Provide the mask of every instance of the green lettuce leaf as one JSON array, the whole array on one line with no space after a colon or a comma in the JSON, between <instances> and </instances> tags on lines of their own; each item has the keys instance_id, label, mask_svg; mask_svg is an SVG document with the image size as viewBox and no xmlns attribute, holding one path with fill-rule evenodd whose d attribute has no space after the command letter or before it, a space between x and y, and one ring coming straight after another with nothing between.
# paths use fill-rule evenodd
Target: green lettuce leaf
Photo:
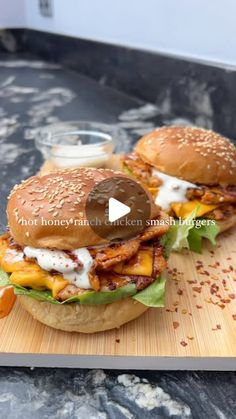
<instances>
[{"instance_id":1,"label":"green lettuce leaf","mask_svg":"<svg viewBox=\"0 0 236 419\"><path fill-rule=\"evenodd\" d=\"M86 292L81 295L71 297L65 301L61 302L57 300L52 296L51 291L47 290L42 291L38 290L25 288L17 284L13 284L14 288L15 295L24 295L35 299L39 301L46 301L55 304L59 304L61 305L66 303L77 302L81 304L94 305L105 304L112 303L118 300L132 296L137 293L135 284L128 284L116 290L112 291L102 292L90 291ZM3 278L3 271L0 271L0 286L5 286L10 284L9 279Z\"/></svg>"},{"instance_id":2,"label":"green lettuce leaf","mask_svg":"<svg viewBox=\"0 0 236 419\"><path fill-rule=\"evenodd\" d=\"M165 280L160 276L157 280L144 290L137 293L136 284L128 284L113 291L102 292L89 291L79 296L74 296L62 302L59 301L54 298L49 290L43 291L25 288L17 284L13 284L15 295L24 295L39 301L46 301L55 304L59 304L61 305L67 303L76 302L82 304L95 305L112 303L121 299L129 297L132 297L146 305L154 307L163 307L164 284ZM0 270L0 287L5 286L10 284L9 275L2 270ZM144 293L150 288L150 294L154 293L152 297ZM137 299L139 295L140 300ZM147 301L147 304L144 302Z\"/></svg>"},{"instance_id":3,"label":"green lettuce leaf","mask_svg":"<svg viewBox=\"0 0 236 419\"><path fill-rule=\"evenodd\" d=\"M122 171L126 174L127 174L132 177L134 177L134 175L131 169L127 167L127 166L123 164L122 167Z\"/></svg>"},{"instance_id":4,"label":"green lettuce leaf","mask_svg":"<svg viewBox=\"0 0 236 419\"><path fill-rule=\"evenodd\" d=\"M172 226L166 236L170 235L169 239L172 247L172 250L176 251L180 251L185 248L189 249L197 253L201 253L202 249L202 242L203 238L208 239L214 246L216 243L216 238L219 233L219 227L215 224L204 225L205 219L199 218L195 221L196 216L198 208L197 208L184 220L182 220L182 223L178 223L178 219L176 222L176 225ZM168 245L168 239L167 241L167 247Z\"/></svg>"},{"instance_id":5,"label":"green lettuce leaf","mask_svg":"<svg viewBox=\"0 0 236 419\"><path fill-rule=\"evenodd\" d=\"M171 252L177 241L178 230L179 226L176 224L174 225L172 225L167 232L161 239L161 244L164 248L164 255L166 259L168 259L171 253Z\"/></svg>"},{"instance_id":6,"label":"green lettuce leaf","mask_svg":"<svg viewBox=\"0 0 236 419\"><path fill-rule=\"evenodd\" d=\"M137 293L136 285L134 284L128 284L124 286L117 289L113 291L98 291L100 292L93 291L89 291L85 293L80 296L74 296L64 302L70 303L68 302L78 302L81 304L95 305L112 303L121 299L126 298L132 296Z\"/></svg>"},{"instance_id":7,"label":"green lettuce leaf","mask_svg":"<svg viewBox=\"0 0 236 419\"><path fill-rule=\"evenodd\" d=\"M126 297L133 296L136 292L136 288L134 284L130 284L116 290L107 292L103 292L89 291L79 296L73 296L68 299L61 302L55 299L52 295L50 291L36 291L38 290L24 288L14 284L15 290L15 295L24 295L36 299L40 301L47 301L51 303L56 304L62 305L66 303L70 303L75 302L82 304L93 305L105 304L112 303L123 298L128 298Z\"/></svg>"},{"instance_id":8,"label":"green lettuce leaf","mask_svg":"<svg viewBox=\"0 0 236 419\"><path fill-rule=\"evenodd\" d=\"M51 291L47 290L41 290L29 289L22 287L17 284L13 284L14 286L14 291L16 295L24 295L30 297L39 301L45 301L49 302L53 304L60 304L62 303L58 301L52 296Z\"/></svg>"},{"instance_id":9,"label":"green lettuce leaf","mask_svg":"<svg viewBox=\"0 0 236 419\"><path fill-rule=\"evenodd\" d=\"M134 299L139 302L147 306L152 307L164 307L164 302L165 286L166 280L163 275L160 275L160 277L156 279L153 283L143 290L136 294L133 298Z\"/></svg>"},{"instance_id":10,"label":"green lettuce leaf","mask_svg":"<svg viewBox=\"0 0 236 419\"><path fill-rule=\"evenodd\" d=\"M189 231L188 240L190 250L191 250L197 253L201 253L202 249L202 239L205 238L209 240L213 245L216 245L216 238L219 233L220 230L216 223L215 225L203 225L202 224L200 228L195 227L193 228Z\"/></svg>"},{"instance_id":11,"label":"green lettuce leaf","mask_svg":"<svg viewBox=\"0 0 236 419\"><path fill-rule=\"evenodd\" d=\"M182 223L178 223L178 220L176 221L176 225L172 226L171 229L174 227L177 229L175 240L173 244L172 245L172 249L176 251L180 251L184 248L189 248L189 245L188 238L190 230L194 228L194 220L196 216L197 212L197 208L195 208L192 212Z\"/></svg>"},{"instance_id":12,"label":"green lettuce leaf","mask_svg":"<svg viewBox=\"0 0 236 419\"><path fill-rule=\"evenodd\" d=\"M0 287L2 287L8 285L9 285L9 276L4 270L0 269Z\"/></svg>"}]
</instances>

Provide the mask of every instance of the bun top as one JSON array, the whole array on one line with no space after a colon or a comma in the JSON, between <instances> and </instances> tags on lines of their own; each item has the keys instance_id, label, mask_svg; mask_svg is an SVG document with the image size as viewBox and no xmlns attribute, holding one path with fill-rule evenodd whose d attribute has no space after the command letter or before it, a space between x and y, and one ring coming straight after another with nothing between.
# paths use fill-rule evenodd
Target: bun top
<instances>
[{"instance_id":1,"label":"bun top","mask_svg":"<svg viewBox=\"0 0 236 419\"><path fill-rule=\"evenodd\" d=\"M171 126L160 128L146 135L139 140L135 148L136 153L146 162L162 172L171 176L177 177L196 184L213 185L219 184L223 186L236 185L236 147L226 138L212 131L200 128L192 127L184 127Z\"/></svg>"},{"instance_id":2,"label":"bun top","mask_svg":"<svg viewBox=\"0 0 236 419\"><path fill-rule=\"evenodd\" d=\"M14 187L10 195L7 210L8 221L11 233L16 243L22 246L30 246L38 248L52 248L64 250L71 250L84 247L102 244L108 242L103 238L98 236L87 223L86 210L86 202L89 194L95 185L108 178L116 177L129 178L124 174L107 169L87 168L80 168L55 171L43 176L34 176Z\"/></svg>"}]
</instances>

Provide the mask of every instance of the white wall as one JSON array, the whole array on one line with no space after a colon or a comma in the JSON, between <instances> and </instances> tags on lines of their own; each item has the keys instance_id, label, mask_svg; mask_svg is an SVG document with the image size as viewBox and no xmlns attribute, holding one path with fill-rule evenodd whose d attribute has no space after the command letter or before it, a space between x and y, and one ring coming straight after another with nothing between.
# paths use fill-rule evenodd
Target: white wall
<instances>
[{"instance_id":1,"label":"white wall","mask_svg":"<svg viewBox=\"0 0 236 419\"><path fill-rule=\"evenodd\" d=\"M9 28L14 28L23 27L26 25L25 4L25 0L0 0L0 29Z\"/></svg>"},{"instance_id":2,"label":"white wall","mask_svg":"<svg viewBox=\"0 0 236 419\"><path fill-rule=\"evenodd\" d=\"M236 0L95 0L54 0L54 18L47 18L40 16L38 9L38 0L5 0L4 4L25 2L26 21L29 28L64 34L89 39L139 48L201 60L210 61L232 65L236 66ZM17 17L13 7L12 13ZM4 0L0 0L1 5Z\"/></svg>"}]
</instances>

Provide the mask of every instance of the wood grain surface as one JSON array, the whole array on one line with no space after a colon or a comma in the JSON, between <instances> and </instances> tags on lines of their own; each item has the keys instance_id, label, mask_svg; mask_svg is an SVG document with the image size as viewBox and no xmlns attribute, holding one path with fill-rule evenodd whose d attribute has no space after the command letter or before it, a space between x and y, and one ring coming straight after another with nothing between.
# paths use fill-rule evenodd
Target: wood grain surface
<instances>
[{"instance_id":1,"label":"wood grain surface","mask_svg":"<svg viewBox=\"0 0 236 419\"><path fill-rule=\"evenodd\" d=\"M18 301L9 316L0 321L0 362L3 366L5 362L1 357L8 353L22 355L60 354L81 356L88 355L99 356L105 359L109 356L128 357L138 357L136 368L142 368L142 358L154 357L159 361L166 357L181 358L185 360L188 369L187 361L190 357L193 361L192 369L196 360L202 357L209 359L220 357L232 359L232 369L235 369L236 351L236 251L236 228L229 233L226 233L220 237L216 248L206 244L205 249L202 255L187 253L183 255L173 254L170 259L169 264L165 308L161 309L151 309L137 320L133 321L117 330L89 335L57 331L43 325L36 321L20 307Z\"/></svg>"}]
</instances>

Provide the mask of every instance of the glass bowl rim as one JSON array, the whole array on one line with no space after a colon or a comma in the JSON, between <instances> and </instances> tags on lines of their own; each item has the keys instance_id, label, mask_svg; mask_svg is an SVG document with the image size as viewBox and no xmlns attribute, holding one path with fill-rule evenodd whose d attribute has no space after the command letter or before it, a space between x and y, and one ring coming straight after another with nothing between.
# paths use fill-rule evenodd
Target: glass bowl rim
<instances>
[{"instance_id":1,"label":"glass bowl rim","mask_svg":"<svg viewBox=\"0 0 236 419\"><path fill-rule=\"evenodd\" d=\"M75 135L79 133L85 134L92 134L104 139L98 143L88 144L81 144L80 147L100 147L104 145L114 145L112 133L112 127L115 133L115 129L114 125L100 122L92 121L81 120L79 121L60 121L57 123L52 124L45 127L38 131L35 140L36 144L40 146L45 146L52 147L58 145L65 147L79 147L75 144L63 144L53 143L52 140L53 137L62 137L68 135ZM96 132L96 128L86 129L82 128L74 129L70 129L69 125L65 131L50 131L50 127L53 128L61 124L79 124L93 124L97 125L97 127L101 126L101 132L97 131ZM107 127L110 133L102 132L102 127Z\"/></svg>"}]
</instances>

